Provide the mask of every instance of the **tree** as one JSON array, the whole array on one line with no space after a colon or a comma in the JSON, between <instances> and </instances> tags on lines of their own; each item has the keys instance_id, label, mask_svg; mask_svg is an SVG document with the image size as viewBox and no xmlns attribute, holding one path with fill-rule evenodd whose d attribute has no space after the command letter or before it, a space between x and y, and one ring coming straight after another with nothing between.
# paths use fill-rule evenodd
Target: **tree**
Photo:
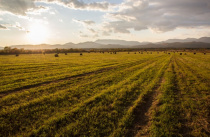
<instances>
[{"instance_id":1,"label":"tree","mask_svg":"<svg viewBox=\"0 0 210 137\"><path fill-rule=\"evenodd\" d=\"M4 50L6 53L10 53L11 49L11 47L6 46L5 48L4 46Z\"/></svg>"}]
</instances>

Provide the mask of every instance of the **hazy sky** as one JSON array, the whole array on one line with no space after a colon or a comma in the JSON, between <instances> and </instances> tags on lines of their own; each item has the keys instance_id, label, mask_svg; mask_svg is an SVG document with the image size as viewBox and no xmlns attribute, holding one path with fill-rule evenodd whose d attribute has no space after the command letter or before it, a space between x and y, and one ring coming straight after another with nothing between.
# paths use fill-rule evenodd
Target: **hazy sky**
<instances>
[{"instance_id":1,"label":"hazy sky","mask_svg":"<svg viewBox=\"0 0 210 137\"><path fill-rule=\"evenodd\" d=\"M87 41L93 41L97 39L119 39L141 41L139 42L148 41L155 42L175 38L180 38L182 39L190 37L197 38L205 36L210 36L210 0L0 0L0 46L23 44L37 44L41 43L60 44L71 42L77 43Z\"/></svg>"}]
</instances>

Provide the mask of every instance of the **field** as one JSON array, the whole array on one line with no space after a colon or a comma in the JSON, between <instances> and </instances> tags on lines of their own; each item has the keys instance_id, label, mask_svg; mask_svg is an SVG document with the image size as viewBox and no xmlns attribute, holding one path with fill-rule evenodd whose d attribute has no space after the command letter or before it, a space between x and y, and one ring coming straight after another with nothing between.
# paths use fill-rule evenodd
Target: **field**
<instances>
[{"instance_id":1,"label":"field","mask_svg":"<svg viewBox=\"0 0 210 137\"><path fill-rule=\"evenodd\" d=\"M210 90L210 54L199 53L195 54L187 52L187 55L171 52L169 55L162 52L151 52L140 54L139 52L121 53L113 54L107 53L85 53L81 56L77 53L72 53L67 55L59 54L59 57L54 57L54 54L39 54L21 55L17 57L13 55L0 55L0 136L10 137L11 136L111 136L115 137L128 136L150 136L154 137L167 136L210 136L209 122Z\"/></svg>"}]
</instances>

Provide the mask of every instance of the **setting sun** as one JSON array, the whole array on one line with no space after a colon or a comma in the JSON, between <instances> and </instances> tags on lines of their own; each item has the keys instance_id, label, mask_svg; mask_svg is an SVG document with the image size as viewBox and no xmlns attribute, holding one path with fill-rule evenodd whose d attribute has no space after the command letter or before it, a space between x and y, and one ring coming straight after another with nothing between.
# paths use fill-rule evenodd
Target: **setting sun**
<instances>
[{"instance_id":1,"label":"setting sun","mask_svg":"<svg viewBox=\"0 0 210 137\"><path fill-rule=\"evenodd\" d=\"M37 44L45 42L48 36L49 35L48 30L46 26L40 23L36 23L31 25L27 34L27 36L30 42L34 44Z\"/></svg>"}]
</instances>

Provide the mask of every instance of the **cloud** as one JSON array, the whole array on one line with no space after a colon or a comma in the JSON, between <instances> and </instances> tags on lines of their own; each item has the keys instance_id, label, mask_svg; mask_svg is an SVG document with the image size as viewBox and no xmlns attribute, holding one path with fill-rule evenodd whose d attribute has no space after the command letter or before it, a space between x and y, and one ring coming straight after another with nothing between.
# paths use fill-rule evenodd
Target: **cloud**
<instances>
[{"instance_id":1,"label":"cloud","mask_svg":"<svg viewBox=\"0 0 210 137\"><path fill-rule=\"evenodd\" d=\"M28 9L26 13L29 14L40 15L41 13L49 11L51 9L49 7L39 6L38 6L35 8ZM50 14L52 13L50 12L49 12Z\"/></svg>"},{"instance_id":2,"label":"cloud","mask_svg":"<svg viewBox=\"0 0 210 137\"><path fill-rule=\"evenodd\" d=\"M14 28L19 30L20 31L28 32L29 31L24 28L24 26L23 28L19 22L15 22L15 24L7 24L1 25L0 23L0 31L2 29L9 30L9 28Z\"/></svg>"},{"instance_id":3,"label":"cloud","mask_svg":"<svg viewBox=\"0 0 210 137\"><path fill-rule=\"evenodd\" d=\"M14 14L21 15L26 15L26 13L29 9L33 9L36 8L35 3L34 5L34 0L0 0L0 10L9 12Z\"/></svg>"},{"instance_id":4,"label":"cloud","mask_svg":"<svg viewBox=\"0 0 210 137\"><path fill-rule=\"evenodd\" d=\"M35 1L48 2L58 3L63 5L69 8L84 10L94 10L107 11L111 5L110 3L103 1L105 2L98 2L86 3L80 0L37 0Z\"/></svg>"},{"instance_id":5,"label":"cloud","mask_svg":"<svg viewBox=\"0 0 210 137\"><path fill-rule=\"evenodd\" d=\"M97 33L96 32L94 29L90 28L88 28L89 31L93 33Z\"/></svg>"},{"instance_id":6,"label":"cloud","mask_svg":"<svg viewBox=\"0 0 210 137\"><path fill-rule=\"evenodd\" d=\"M130 33L131 30L139 31L143 30L148 29L155 32L163 32L172 31L178 28L191 28L210 27L210 0L147 0L125 0L121 3L117 5L110 4L110 3L105 1L101 2L89 2L84 2L84 0L0 0L0 10L9 12L17 15L21 15L27 17L26 14L34 14L46 11L48 10L51 14L55 14L55 12L50 12L46 7L42 6L35 6L45 3L52 3L59 4L71 9L90 10L108 11L104 17L104 21L99 27L94 21L88 20L78 20L74 19L73 21L83 25L89 28L93 27L91 28L95 31L88 30L93 33L99 32L102 34L107 36L111 33Z\"/></svg>"},{"instance_id":7,"label":"cloud","mask_svg":"<svg viewBox=\"0 0 210 137\"><path fill-rule=\"evenodd\" d=\"M80 20L73 19L74 22L81 24L85 26L87 26L95 24L95 22L91 20L82 20L84 21Z\"/></svg>"},{"instance_id":8,"label":"cloud","mask_svg":"<svg viewBox=\"0 0 210 137\"><path fill-rule=\"evenodd\" d=\"M28 14L26 13L32 14L36 14L41 12L46 11L46 7L42 6L36 6L36 2L54 3L59 4L65 6L69 8L75 9L86 10L94 10L107 11L111 5L110 3L106 2L98 2L86 3L82 1L78 0L0 0L0 10L12 13L16 15L20 15L25 16Z\"/></svg>"},{"instance_id":9,"label":"cloud","mask_svg":"<svg viewBox=\"0 0 210 137\"><path fill-rule=\"evenodd\" d=\"M100 25L96 24L94 21L90 20L79 20L73 19L73 21L82 25L83 27L79 33L80 33L79 36L82 37L89 37L94 38L99 37L98 33L99 34L101 30Z\"/></svg>"},{"instance_id":10,"label":"cloud","mask_svg":"<svg viewBox=\"0 0 210 137\"><path fill-rule=\"evenodd\" d=\"M8 28L0 24L0 31L1 29L5 30Z\"/></svg>"},{"instance_id":11,"label":"cloud","mask_svg":"<svg viewBox=\"0 0 210 137\"><path fill-rule=\"evenodd\" d=\"M95 22L90 20L86 20L82 22L86 23L84 24L90 25L95 24Z\"/></svg>"},{"instance_id":12,"label":"cloud","mask_svg":"<svg viewBox=\"0 0 210 137\"><path fill-rule=\"evenodd\" d=\"M210 1L208 0L151 0L138 0L140 1L132 0L126 0L119 5L117 10L111 13L107 13L104 17L106 19L105 28L110 31L116 33L130 33L130 30L140 31L145 29L149 29L156 32L164 32L171 31L177 28L187 28L206 27L210 26Z\"/></svg>"},{"instance_id":13,"label":"cloud","mask_svg":"<svg viewBox=\"0 0 210 137\"><path fill-rule=\"evenodd\" d=\"M16 24L11 26L12 27L19 29L17 30L26 31L27 33L26 29L21 26L19 22L16 22Z\"/></svg>"},{"instance_id":14,"label":"cloud","mask_svg":"<svg viewBox=\"0 0 210 137\"><path fill-rule=\"evenodd\" d=\"M85 37L85 38L89 37L89 36L85 34L81 34L80 37Z\"/></svg>"}]
</instances>

